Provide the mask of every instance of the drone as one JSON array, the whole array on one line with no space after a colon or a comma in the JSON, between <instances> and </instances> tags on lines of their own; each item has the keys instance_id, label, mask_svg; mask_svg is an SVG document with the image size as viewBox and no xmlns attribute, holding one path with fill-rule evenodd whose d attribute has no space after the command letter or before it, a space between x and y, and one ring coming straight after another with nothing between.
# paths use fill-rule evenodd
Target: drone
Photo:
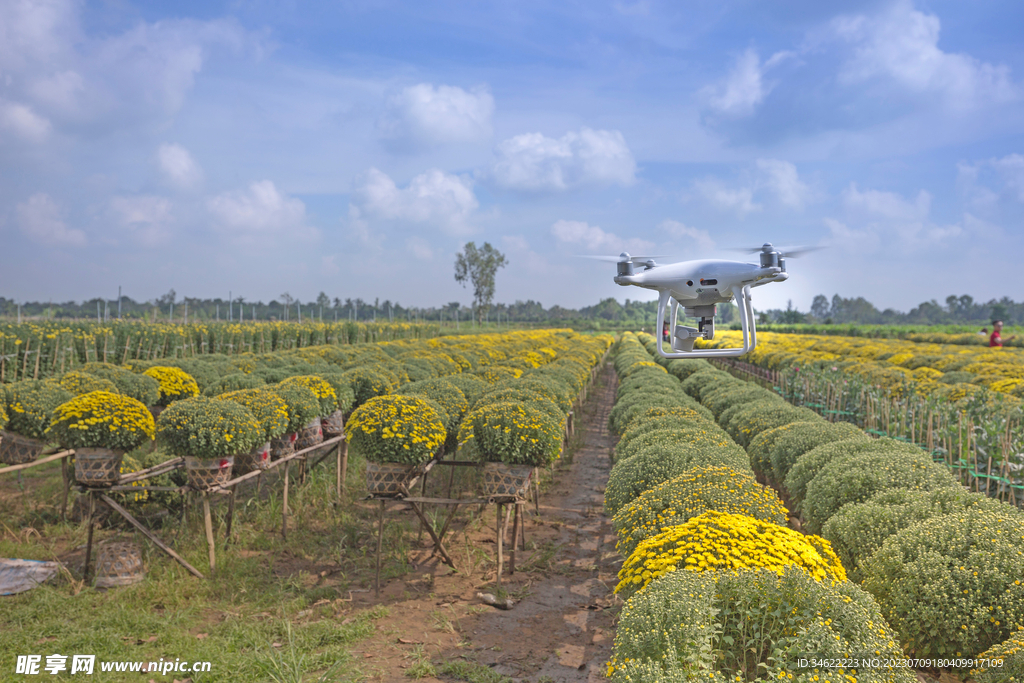
<instances>
[{"instance_id":1,"label":"drone","mask_svg":"<svg viewBox=\"0 0 1024 683\"><path fill-rule=\"evenodd\" d=\"M665 351L661 343L657 345L659 354L666 359L738 357L750 352L757 343L750 291L754 287L787 280L786 260L818 249L814 247L778 248L766 242L762 247L737 251L759 254L759 264L725 260L694 260L661 265L652 256L631 256L625 252L617 256L587 256L595 259L616 263L614 282L622 286L631 285L659 291L657 330L664 329L667 312L671 317L671 353ZM712 340L715 335L716 304L736 301L740 314L744 346L738 348L693 350L697 339ZM680 306L688 317L698 318L697 328L677 324ZM637 266L642 266L643 270L637 272Z\"/></svg>"}]
</instances>

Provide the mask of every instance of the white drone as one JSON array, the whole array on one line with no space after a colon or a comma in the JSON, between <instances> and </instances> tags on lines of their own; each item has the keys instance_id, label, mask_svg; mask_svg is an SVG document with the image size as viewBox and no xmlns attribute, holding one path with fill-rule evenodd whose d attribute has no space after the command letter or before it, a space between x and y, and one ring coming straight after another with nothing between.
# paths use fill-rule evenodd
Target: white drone
<instances>
[{"instance_id":1,"label":"white drone","mask_svg":"<svg viewBox=\"0 0 1024 683\"><path fill-rule=\"evenodd\" d=\"M671 305L671 346L675 353L668 353L658 344L658 354L667 359L736 357L744 355L756 346L756 333L750 295L750 288L787 280L786 258L799 256L817 248L776 248L769 242L758 248L737 250L749 253L760 253L760 264L723 260L695 260L663 265L657 264L654 257L631 256L624 251L619 257L591 256L587 257L617 263L617 273L613 281L622 286L630 285L660 291L656 328L659 332L664 329L667 308ZM696 339L712 340L715 334L714 320L717 303L726 303L734 299L739 307L744 344L741 348L693 350ZM679 306L684 307L685 315L698 318L698 328L677 325ZM634 265L645 266L641 272L634 272Z\"/></svg>"}]
</instances>

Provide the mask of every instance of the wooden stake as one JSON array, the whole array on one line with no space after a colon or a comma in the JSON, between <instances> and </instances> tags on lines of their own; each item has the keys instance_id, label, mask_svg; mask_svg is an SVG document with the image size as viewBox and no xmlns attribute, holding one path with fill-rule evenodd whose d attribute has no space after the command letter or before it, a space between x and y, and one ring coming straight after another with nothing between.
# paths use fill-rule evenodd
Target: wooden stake
<instances>
[{"instance_id":1,"label":"wooden stake","mask_svg":"<svg viewBox=\"0 0 1024 683\"><path fill-rule=\"evenodd\" d=\"M375 595L379 598L380 590L380 574L381 564L382 542L384 522L384 516L386 501L382 499L380 501L380 508L378 520L378 536L376 550L375 590Z\"/></svg>"},{"instance_id":2,"label":"wooden stake","mask_svg":"<svg viewBox=\"0 0 1024 683\"><path fill-rule=\"evenodd\" d=\"M282 538L286 540L287 534L288 506L289 482L290 461L284 465L283 509L282 510Z\"/></svg>"},{"instance_id":3,"label":"wooden stake","mask_svg":"<svg viewBox=\"0 0 1024 683\"><path fill-rule=\"evenodd\" d=\"M228 513L226 523L226 530L225 534L226 544L230 543L234 509L235 505L236 491L233 486L230 493Z\"/></svg>"},{"instance_id":4,"label":"wooden stake","mask_svg":"<svg viewBox=\"0 0 1024 683\"><path fill-rule=\"evenodd\" d=\"M503 504L497 503L496 530L497 560L497 573L496 582L499 587L501 583L503 564L503 527L502 512Z\"/></svg>"},{"instance_id":5,"label":"wooden stake","mask_svg":"<svg viewBox=\"0 0 1024 683\"><path fill-rule=\"evenodd\" d=\"M191 573L198 578L205 578L201 573L165 544L122 507L104 494L100 494L101 500L118 513L141 532L145 536L162 550L174 559Z\"/></svg>"},{"instance_id":6,"label":"wooden stake","mask_svg":"<svg viewBox=\"0 0 1024 683\"><path fill-rule=\"evenodd\" d=\"M342 441L341 448L341 462L340 479L339 498L344 494L346 482L348 459L348 444L347 439Z\"/></svg>"},{"instance_id":7,"label":"wooden stake","mask_svg":"<svg viewBox=\"0 0 1024 683\"><path fill-rule=\"evenodd\" d=\"M90 578L90 565L92 552L94 528L95 498L91 491L88 495L89 501L88 527L85 560L83 571L83 579L85 584L88 585Z\"/></svg>"},{"instance_id":8,"label":"wooden stake","mask_svg":"<svg viewBox=\"0 0 1024 683\"><path fill-rule=\"evenodd\" d=\"M61 460L62 482L62 493L61 516L61 520L66 520L66 514L70 485L70 477L68 471L69 462L68 460L69 456L65 455Z\"/></svg>"},{"instance_id":9,"label":"wooden stake","mask_svg":"<svg viewBox=\"0 0 1024 683\"><path fill-rule=\"evenodd\" d=\"M202 494L203 503L204 521L205 530L208 544L209 563L211 573L215 572L215 542L213 534L211 513L208 494Z\"/></svg>"}]
</instances>

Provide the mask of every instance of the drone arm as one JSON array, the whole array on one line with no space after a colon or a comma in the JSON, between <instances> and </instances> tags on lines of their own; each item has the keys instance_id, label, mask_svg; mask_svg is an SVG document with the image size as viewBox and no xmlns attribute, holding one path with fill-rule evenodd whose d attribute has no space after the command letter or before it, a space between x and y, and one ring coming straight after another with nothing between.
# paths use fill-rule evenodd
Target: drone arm
<instances>
[{"instance_id":1,"label":"drone arm","mask_svg":"<svg viewBox=\"0 0 1024 683\"><path fill-rule=\"evenodd\" d=\"M750 286L746 285L735 295L740 312L743 337L743 344L742 348L724 349L707 349L670 353L664 351L659 331L664 327L667 305L671 296L669 290L662 290L659 298L657 328L659 332L657 348L659 355L667 359L716 358L741 356L752 350L756 345L756 332L750 294ZM673 303L672 315L675 319L677 305ZM674 324L670 334L675 335Z\"/></svg>"}]
</instances>

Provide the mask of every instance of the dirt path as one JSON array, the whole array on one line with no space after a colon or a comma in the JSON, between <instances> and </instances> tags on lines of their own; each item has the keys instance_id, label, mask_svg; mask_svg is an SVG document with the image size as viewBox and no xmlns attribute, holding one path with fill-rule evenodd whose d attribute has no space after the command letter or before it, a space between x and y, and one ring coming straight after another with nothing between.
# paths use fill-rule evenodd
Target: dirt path
<instances>
[{"instance_id":1,"label":"dirt path","mask_svg":"<svg viewBox=\"0 0 1024 683\"><path fill-rule=\"evenodd\" d=\"M572 683L604 680L603 668L610 655L614 623L621 602L612 594L620 562L609 519L601 510L614 438L606 428L617 384L613 368L605 366L577 423L578 446L568 467L559 467L541 499L539 517L529 511L524 526L529 551L519 551L515 575L504 575L502 587L517 603L508 612L481 604L476 593L495 590L494 507L487 507L479 524L454 533L449 548L460 571L454 572L438 562L425 545L409 554L410 573L386 583L378 600L370 593L353 593L350 609L387 605L389 614L378 622L377 633L354 649L348 680L395 683L413 678L429 683L447 681L539 683ZM460 668L461 672L445 671L445 666Z\"/></svg>"},{"instance_id":2,"label":"dirt path","mask_svg":"<svg viewBox=\"0 0 1024 683\"><path fill-rule=\"evenodd\" d=\"M540 502L541 520L558 533L553 541L557 549L545 575L529 577L524 596L511 612L490 611L463 623L464 634L478 653L476 661L518 681L569 683L604 680L603 668L609 657L617 599L612 595L620 562L609 518L602 512L603 496L611 463L610 452L614 438L607 430L608 415L614 403L616 383L612 369L606 368L596 394L592 397L582 423L582 447L576 452L571 466L559 474Z\"/></svg>"}]
</instances>

